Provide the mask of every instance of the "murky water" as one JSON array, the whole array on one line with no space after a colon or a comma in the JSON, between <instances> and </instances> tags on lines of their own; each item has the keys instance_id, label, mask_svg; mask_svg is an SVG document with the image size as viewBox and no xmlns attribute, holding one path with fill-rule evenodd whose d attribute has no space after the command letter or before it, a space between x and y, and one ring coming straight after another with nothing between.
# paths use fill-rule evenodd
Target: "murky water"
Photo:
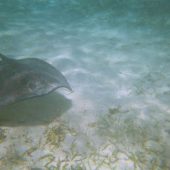
<instances>
[{"instance_id":1,"label":"murky water","mask_svg":"<svg viewBox=\"0 0 170 170\"><path fill-rule=\"evenodd\" d=\"M70 93L61 89L56 92L46 96L25 101L11 105L0 111L0 169L5 170L102 170L170 170L170 105L170 11L170 2L166 0L142 0L138 1L132 0L127 1L121 0L101 0L97 1L83 0L31 0L27 1L19 0L1 0L0 5L0 52L13 58L40 58L50 63L61 71L70 83L74 92Z\"/></svg>"}]
</instances>

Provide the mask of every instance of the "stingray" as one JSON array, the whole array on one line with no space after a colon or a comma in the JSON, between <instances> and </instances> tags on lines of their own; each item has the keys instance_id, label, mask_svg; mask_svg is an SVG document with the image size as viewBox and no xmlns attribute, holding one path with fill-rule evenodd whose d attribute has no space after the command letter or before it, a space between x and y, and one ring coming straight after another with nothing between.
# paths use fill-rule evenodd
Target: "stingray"
<instances>
[{"instance_id":1,"label":"stingray","mask_svg":"<svg viewBox=\"0 0 170 170\"><path fill-rule=\"evenodd\" d=\"M13 103L24 100L48 94L57 89L63 87L72 91L72 90L69 84L66 79L62 74L61 72L56 69L56 68L44 61L40 59L34 58L15 59L9 58L5 56L2 54L0 54L0 107L2 106L6 106Z\"/></svg>"}]
</instances>

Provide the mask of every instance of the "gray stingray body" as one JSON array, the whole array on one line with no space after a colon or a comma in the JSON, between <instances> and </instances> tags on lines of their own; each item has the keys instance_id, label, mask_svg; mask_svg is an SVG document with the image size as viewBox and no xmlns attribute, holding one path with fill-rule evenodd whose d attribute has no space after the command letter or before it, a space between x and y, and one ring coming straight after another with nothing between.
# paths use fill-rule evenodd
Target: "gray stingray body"
<instances>
[{"instance_id":1,"label":"gray stingray body","mask_svg":"<svg viewBox=\"0 0 170 170\"><path fill-rule=\"evenodd\" d=\"M34 58L19 59L19 60L12 59L0 54L0 107L3 106L19 101L27 99L38 96L44 95L49 93L57 89L57 88L64 87L70 90L71 90L71 88L64 76L55 68L51 65L42 60Z\"/></svg>"}]
</instances>

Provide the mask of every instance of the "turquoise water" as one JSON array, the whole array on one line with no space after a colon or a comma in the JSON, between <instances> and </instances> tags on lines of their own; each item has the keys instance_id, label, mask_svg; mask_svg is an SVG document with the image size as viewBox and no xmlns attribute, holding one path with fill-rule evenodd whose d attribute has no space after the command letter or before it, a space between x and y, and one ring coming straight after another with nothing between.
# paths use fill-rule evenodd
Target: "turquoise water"
<instances>
[{"instance_id":1,"label":"turquoise water","mask_svg":"<svg viewBox=\"0 0 170 170\"><path fill-rule=\"evenodd\" d=\"M72 87L73 93L61 89L51 95L18 103L7 108L0 113L0 170L32 170L36 169L47 170L150 170L170 170L170 164L170 117L170 34L170 2L166 0L125 0L100 0L96 1L84 0L31 0L27 1L19 0L2 0L0 4L0 52L15 59L32 57L42 59L50 63L64 74Z\"/></svg>"}]
</instances>

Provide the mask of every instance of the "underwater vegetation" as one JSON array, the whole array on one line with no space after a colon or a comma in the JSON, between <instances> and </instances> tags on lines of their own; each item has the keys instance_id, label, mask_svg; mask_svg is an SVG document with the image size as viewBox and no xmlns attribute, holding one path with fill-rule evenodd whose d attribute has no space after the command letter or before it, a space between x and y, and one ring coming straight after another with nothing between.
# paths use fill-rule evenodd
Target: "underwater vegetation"
<instances>
[{"instance_id":1,"label":"underwater vegetation","mask_svg":"<svg viewBox=\"0 0 170 170\"><path fill-rule=\"evenodd\" d=\"M146 169L150 170L169 169L169 154L167 155L166 149L169 153L169 149L168 138L170 137L161 132L164 130L161 122L156 115L152 116L152 120L149 120L149 115L146 115L146 118L142 118L137 114L135 110L128 110L130 111L125 110L125 111L118 108L114 108L109 110L109 114L106 115L100 120L98 132L102 136L108 140L113 147L113 152L115 155L116 160L119 160L119 154L124 155L125 158L124 161L127 160L131 162L131 168L128 169L136 169L142 170ZM157 114L156 112L153 114Z\"/></svg>"},{"instance_id":2,"label":"underwater vegetation","mask_svg":"<svg viewBox=\"0 0 170 170\"><path fill-rule=\"evenodd\" d=\"M65 137L66 137L67 133L71 133L73 136L73 134L76 135L76 131L75 133L74 129L71 129L68 127L67 126L64 122L60 122L62 123L58 123L58 125L53 126L47 129L47 132L45 132L46 136L46 144L54 147L55 148L60 147L64 141Z\"/></svg>"},{"instance_id":3,"label":"underwater vegetation","mask_svg":"<svg viewBox=\"0 0 170 170\"><path fill-rule=\"evenodd\" d=\"M86 126L86 131L83 132L69 126L68 122L60 120L54 122L47 127L47 125L41 133L38 143L33 142L35 138L28 133L24 133L22 147L26 148L22 151L17 151L13 145L11 145L5 155L0 160L2 167L16 168L20 169L24 168L27 170L38 168L44 170L114 170L157 170L170 170L169 158L170 148L168 143L170 136L167 130L170 125L168 121L166 126L163 126L157 116L152 116L152 121L149 120L151 115L146 115L145 119L134 109L124 109L120 107L109 108L107 114L99 117L98 120ZM95 137L88 135L88 131L92 130L95 135ZM95 140L97 136L101 138L99 143ZM82 150L81 140L85 141L83 145L84 149ZM14 145L18 140L13 139ZM155 115L160 113L155 111ZM28 165L28 159L30 163ZM9 160L11 164L8 164ZM8 134L6 134L7 138Z\"/></svg>"}]
</instances>

